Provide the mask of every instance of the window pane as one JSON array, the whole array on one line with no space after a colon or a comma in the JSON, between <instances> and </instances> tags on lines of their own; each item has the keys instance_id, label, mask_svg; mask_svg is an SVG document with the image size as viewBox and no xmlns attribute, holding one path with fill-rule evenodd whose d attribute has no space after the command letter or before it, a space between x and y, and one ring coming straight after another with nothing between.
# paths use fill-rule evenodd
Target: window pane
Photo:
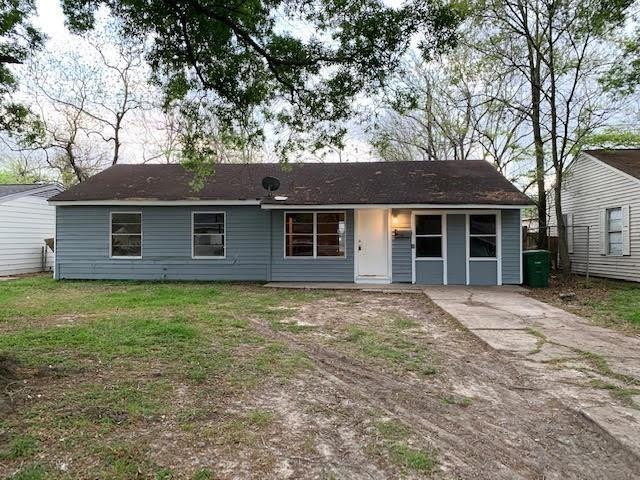
<instances>
[{"instance_id":1,"label":"window pane","mask_svg":"<svg viewBox=\"0 0 640 480\"><path fill-rule=\"evenodd\" d=\"M496 219L495 215L470 215L470 234L496 234Z\"/></svg>"},{"instance_id":2,"label":"window pane","mask_svg":"<svg viewBox=\"0 0 640 480\"><path fill-rule=\"evenodd\" d=\"M141 256L141 237L138 235L112 235L112 256Z\"/></svg>"},{"instance_id":3,"label":"window pane","mask_svg":"<svg viewBox=\"0 0 640 480\"><path fill-rule=\"evenodd\" d=\"M335 213L317 213L317 223L333 223L344 222L344 213L339 212Z\"/></svg>"},{"instance_id":4,"label":"window pane","mask_svg":"<svg viewBox=\"0 0 640 480\"><path fill-rule=\"evenodd\" d=\"M323 234L324 233L345 233L345 217L344 213L317 213L317 233Z\"/></svg>"},{"instance_id":5,"label":"window pane","mask_svg":"<svg viewBox=\"0 0 640 480\"><path fill-rule=\"evenodd\" d=\"M205 257L206 256L215 257L220 256L220 257L224 256L224 249L223 245L194 245L194 256L198 257L199 256Z\"/></svg>"},{"instance_id":6,"label":"window pane","mask_svg":"<svg viewBox=\"0 0 640 480\"><path fill-rule=\"evenodd\" d=\"M442 217L439 215L418 215L414 218L416 218L416 235L438 234L442 234L441 227L441 221Z\"/></svg>"},{"instance_id":7,"label":"window pane","mask_svg":"<svg viewBox=\"0 0 640 480\"><path fill-rule=\"evenodd\" d=\"M199 234L220 234L224 233L224 224L194 224L194 233Z\"/></svg>"},{"instance_id":8,"label":"window pane","mask_svg":"<svg viewBox=\"0 0 640 480\"><path fill-rule=\"evenodd\" d=\"M286 231L288 234L295 233L313 233L313 213L287 213L286 216Z\"/></svg>"},{"instance_id":9,"label":"window pane","mask_svg":"<svg viewBox=\"0 0 640 480\"><path fill-rule=\"evenodd\" d=\"M111 223L112 221L111 230L112 234L123 234L127 233L132 234L141 234L141 214L137 213L113 213L111 217Z\"/></svg>"},{"instance_id":10,"label":"window pane","mask_svg":"<svg viewBox=\"0 0 640 480\"><path fill-rule=\"evenodd\" d=\"M613 209L608 209L608 231L622 231L622 216L620 207Z\"/></svg>"},{"instance_id":11,"label":"window pane","mask_svg":"<svg viewBox=\"0 0 640 480\"><path fill-rule=\"evenodd\" d=\"M194 224L200 224L198 223L209 224L214 224L219 223L224 224L224 213L194 213Z\"/></svg>"},{"instance_id":12,"label":"window pane","mask_svg":"<svg viewBox=\"0 0 640 480\"><path fill-rule=\"evenodd\" d=\"M612 208L614 209L609 209L609 216L611 220L621 220L622 217L621 208Z\"/></svg>"},{"instance_id":13,"label":"window pane","mask_svg":"<svg viewBox=\"0 0 640 480\"><path fill-rule=\"evenodd\" d=\"M286 247L285 252L286 256L313 256L313 235L286 235Z\"/></svg>"},{"instance_id":14,"label":"window pane","mask_svg":"<svg viewBox=\"0 0 640 480\"><path fill-rule=\"evenodd\" d=\"M195 245L224 245L224 235L195 235L194 238Z\"/></svg>"},{"instance_id":15,"label":"window pane","mask_svg":"<svg viewBox=\"0 0 640 480\"><path fill-rule=\"evenodd\" d=\"M623 247L622 232L609 232L609 254L614 255L622 255Z\"/></svg>"},{"instance_id":16,"label":"window pane","mask_svg":"<svg viewBox=\"0 0 640 480\"><path fill-rule=\"evenodd\" d=\"M470 257L496 257L496 236L490 236L488 237L470 237Z\"/></svg>"},{"instance_id":17,"label":"window pane","mask_svg":"<svg viewBox=\"0 0 640 480\"><path fill-rule=\"evenodd\" d=\"M194 256L224 256L224 235L202 235L194 235Z\"/></svg>"},{"instance_id":18,"label":"window pane","mask_svg":"<svg viewBox=\"0 0 640 480\"><path fill-rule=\"evenodd\" d=\"M622 255L623 253L623 247L622 243L614 242L610 242L609 247L609 254L614 255Z\"/></svg>"},{"instance_id":19,"label":"window pane","mask_svg":"<svg viewBox=\"0 0 640 480\"><path fill-rule=\"evenodd\" d=\"M337 235L317 235L317 256L344 256L345 251L344 244L344 240L343 236Z\"/></svg>"},{"instance_id":20,"label":"window pane","mask_svg":"<svg viewBox=\"0 0 640 480\"><path fill-rule=\"evenodd\" d=\"M317 245L317 257L344 257L344 247L341 245Z\"/></svg>"},{"instance_id":21,"label":"window pane","mask_svg":"<svg viewBox=\"0 0 640 480\"><path fill-rule=\"evenodd\" d=\"M123 234L127 233L134 234L141 234L141 227L140 223L134 224L130 224L112 223L112 234Z\"/></svg>"},{"instance_id":22,"label":"window pane","mask_svg":"<svg viewBox=\"0 0 640 480\"><path fill-rule=\"evenodd\" d=\"M137 224L141 223L141 213L112 213L112 224Z\"/></svg>"},{"instance_id":23,"label":"window pane","mask_svg":"<svg viewBox=\"0 0 640 480\"><path fill-rule=\"evenodd\" d=\"M416 257L434 257L438 258L442 256L442 237L416 237Z\"/></svg>"}]
</instances>

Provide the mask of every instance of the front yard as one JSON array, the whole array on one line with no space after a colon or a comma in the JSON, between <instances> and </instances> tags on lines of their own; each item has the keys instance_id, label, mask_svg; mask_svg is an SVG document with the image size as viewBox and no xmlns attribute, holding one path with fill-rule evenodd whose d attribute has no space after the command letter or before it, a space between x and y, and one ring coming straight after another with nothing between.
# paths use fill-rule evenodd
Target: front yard
<instances>
[{"instance_id":1,"label":"front yard","mask_svg":"<svg viewBox=\"0 0 640 480\"><path fill-rule=\"evenodd\" d=\"M38 276L0 283L0 477L23 479L57 478L160 479L185 478L483 478L489 471L492 478L634 478L640 463L580 416L535 386L534 379L485 346L421 295L275 290L253 285L192 283L58 282Z\"/></svg>"}]
</instances>

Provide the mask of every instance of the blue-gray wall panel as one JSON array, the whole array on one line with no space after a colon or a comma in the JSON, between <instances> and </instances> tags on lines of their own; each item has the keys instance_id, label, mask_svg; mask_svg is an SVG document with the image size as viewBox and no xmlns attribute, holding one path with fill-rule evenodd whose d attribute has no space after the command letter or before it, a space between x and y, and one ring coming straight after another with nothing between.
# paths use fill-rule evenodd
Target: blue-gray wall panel
<instances>
[{"instance_id":1,"label":"blue-gray wall panel","mask_svg":"<svg viewBox=\"0 0 640 480\"><path fill-rule=\"evenodd\" d=\"M521 227L519 210L502 210L502 280L503 284L520 284L520 243Z\"/></svg>"},{"instance_id":2,"label":"blue-gray wall panel","mask_svg":"<svg viewBox=\"0 0 640 480\"><path fill-rule=\"evenodd\" d=\"M416 260L416 284L433 285L443 285L443 262L440 260Z\"/></svg>"},{"instance_id":3,"label":"blue-gray wall panel","mask_svg":"<svg viewBox=\"0 0 640 480\"><path fill-rule=\"evenodd\" d=\"M497 261L469 261L469 269L470 285L497 285Z\"/></svg>"},{"instance_id":4,"label":"blue-gray wall panel","mask_svg":"<svg viewBox=\"0 0 640 480\"><path fill-rule=\"evenodd\" d=\"M80 206L76 207L57 207L56 273L58 278L155 280L162 279L185 280L252 280L263 281L268 279L269 257L269 212L249 206L205 207L100 207ZM226 259L191 259L191 215L192 211L226 211ZM142 211L143 237L143 259L109 259L109 211Z\"/></svg>"},{"instance_id":5,"label":"blue-gray wall panel","mask_svg":"<svg viewBox=\"0 0 640 480\"><path fill-rule=\"evenodd\" d=\"M284 212L280 210L272 210L272 247L271 280L276 281L338 282L354 282L354 219L353 210L347 210L346 241L346 258L284 258Z\"/></svg>"},{"instance_id":6,"label":"blue-gray wall panel","mask_svg":"<svg viewBox=\"0 0 640 480\"><path fill-rule=\"evenodd\" d=\"M392 282L396 283L405 282L412 283L412 262L411 239L410 237L399 237L392 240Z\"/></svg>"},{"instance_id":7,"label":"blue-gray wall panel","mask_svg":"<svg viewBox=\"0 0 640 480\"><path fill-rule=\"evenodd\" d=\"M466 284L466 216L463 214L449 214L447 218L447 280L449 285L462 285Z\"/></svg>"}]
</instances>

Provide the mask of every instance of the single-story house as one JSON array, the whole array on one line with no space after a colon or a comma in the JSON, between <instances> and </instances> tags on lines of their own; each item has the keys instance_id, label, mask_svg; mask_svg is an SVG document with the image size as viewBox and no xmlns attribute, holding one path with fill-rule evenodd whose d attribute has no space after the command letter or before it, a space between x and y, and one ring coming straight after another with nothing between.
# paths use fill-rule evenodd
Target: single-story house
<instances>
[{"instance_id":1,"label":"single-story house","mask_svg":"<svg viewBox=\"0 0 640 480\"><path fill-rule=\"evenodd\" d=\"M47 204L48 198L63 191L56 185L34 184L1 184L0 189L0 276L4 276L50 270L53 265L53 252L46 249L45 239L54 237L55 225L55 208Z\"/></svg>"},{"instance_id":2,"label":"single-story house","mask_svg":"<svg viewBox=\"0 0 640 480\"><path fill-rule=\"evenodd\" d=\"M589 273L596 276L635 281L640 281L640 149L612 149L608 150L589 150L581 152L567 168L562 190L562 201L563 213L567 227L567 240L573 273L585 274L589 264ZM553 201L550 201L550 225L556 225Z\"/></svg>"},{"instance_id":3,"label":"single-story house","mask_svg":"<svg viewBox=\"0 0 640 480\"><path fill-rule=\"evenodd\" d=\"M466 161L339 163L261 164L219 164L200 190L191 189L193 174L178 165L116 165L49 200L56 208L56 251L55 279L229 280L335 282L499 285L522 283L521 211L532 202L485 161ZM275 192L267 192L262 185L264 177L277 177L281 187Z\"/></svg>"}]
</instances>

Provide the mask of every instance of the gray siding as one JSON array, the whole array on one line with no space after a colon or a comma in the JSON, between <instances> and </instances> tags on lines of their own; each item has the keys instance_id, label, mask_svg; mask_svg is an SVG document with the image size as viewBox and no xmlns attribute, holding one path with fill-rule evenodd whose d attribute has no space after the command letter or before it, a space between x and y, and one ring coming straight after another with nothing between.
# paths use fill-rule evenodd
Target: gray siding
<instances>
[{"instance_id":1,"label":"gray siding","mask_svg":"<svg viewBox=\"0 0 640 480\"><path fill-rule=\"evenodd\" d=\"M469 261L469 269L470 285L496 285L497 273L497 261Z\"/></svg>"},{"instance_id":2,"label":"gray siding","mask_svg":"<svg viewBox=\"0 0 640 480\"><path fill-rule=\"evenodd\" d=\"M563 213L573 214L573 252L570 256L572 271L581 274L585 274L588 257L590 275L634 281L640 281L640 181L629 176L583 153L572 165L566 175L562 193ZM629 205L629 236L630 256L614 256L601 254L600 237L599 212L603 209ZM549 196L549 225L556 225L553 194ZM587 226L589 226L589 242L587 242ZM589 243L589 253L587 256L587 243Z\"/></svg>"},{"instance_id":3,"label":"gray siding","mask_svg":"<svg viewBox=\"0 0 640 480\"><path fill-rule=\"evenodd\" d=\"M416 284L433 285L443 285L443 261L439 260L416 260Z\"/></svg>"},{"instance_id":4,"label":"gray siding","mask_svg":"<svg viewBox=\"0 0 640 480\"><path fill-rule=\"evenodd\" d=\"M193 280L316 281L353 281L353 211L347 211L347 257L343 259L284 259L284 231L282 211L269 211L251 206L229 206L225 207L112 207L57 207L57 258L56 273L58 278L96 279ZM191 259L191 211L224 211L226 215L226 259ZM109 259L109 211L142 211L143 236L142 259Z\"/></svg>"},{"instance_id":5,"label":"gray siding","mask_svg":"<svg viewBox=\"0 0 640 480\"><path fill-rule=\"evenodd\" d=\"M315 259L303 258L284 258L284 211L275 209L271 213L272 219L272 252L271 277L272 281L350 282L354 282L354 219L353 210L347 210L346 243L346 258L319 258Z\"/></svg>"},{"instance_id":6,"label":"gray siding","mask_svg":"<svg viewBox=\"0 0 640 480\"><path fill-rule=\"evenodd\" d=\"M111 207L57 207L56 277L61 278L96 279L184 280L250 280L263 281L268 279L269 255L269 213L256 207L235 206L223 207ZM191 259L191 211L226 211L226 259ZM109 259L109 211L142 211L143 232L142 259Z\"/></svg>"},{"instance_id":7,"label":"gray siding","mask_svg":"<svg viewBox=\"0 0 640 480\"><path fill-rule=\"evenodd\" d=\"M447 255L448 259L447 278L448 284L453 285L464 285L466 282L466 216L463 214L449 214L447 217Z\"/></svg>"},{"instance_id":8,"label":"gray siding","mask_svg":"<svg viewBox=\"0 0 640 480\"><path fill-rule=\"evenodd\" d=\"M520 263L521 259L520 246L521 226L519 210L503 210L501 219L502 225L502 284L520 284Z\"/></svg>"},{"instance_id":9,"label":"gray siding","mask_svg":"<svg viewBox=\"0 0 640 480\"><path fill-rule=\"evenodd\" d=\"M411 239L410 237L400 237L392 239L392 282L397 283L405 282L412 283L412 262Z\"/></svg>"}]
</instances>

